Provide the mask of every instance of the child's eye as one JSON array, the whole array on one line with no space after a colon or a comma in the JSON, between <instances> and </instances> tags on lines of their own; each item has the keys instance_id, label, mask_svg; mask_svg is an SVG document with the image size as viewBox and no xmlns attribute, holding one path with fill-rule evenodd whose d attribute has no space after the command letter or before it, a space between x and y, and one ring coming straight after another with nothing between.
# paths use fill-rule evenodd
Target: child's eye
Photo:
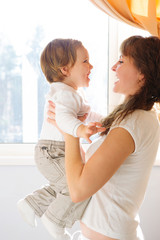
<instances>
[{"instance_id":1,"label":"child's eye","mask_svg":"<svg viewBox=\"0 0 160 240\"><path fill-rule=\"evenodd\" d=\"M119 60L119 63L122 64L124 62L121 60Z\"/></svg>"},{"instance_id":2,"label":"child's eye","mask_svg":"<svg viewBox=\"0 0 160 240\"><path fill-rule=\"evenodd\" d=\"M87 58L85 61L84 59L84 63L87 63L88 62Z\"/></svg>"}]
</instances>

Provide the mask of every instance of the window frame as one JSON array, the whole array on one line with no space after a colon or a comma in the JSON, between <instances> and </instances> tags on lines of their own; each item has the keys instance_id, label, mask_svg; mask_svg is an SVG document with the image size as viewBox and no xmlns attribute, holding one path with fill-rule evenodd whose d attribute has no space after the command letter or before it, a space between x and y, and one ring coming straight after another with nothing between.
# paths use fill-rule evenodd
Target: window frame
<instances>
[{"instance_id":1,"label":"window frame","mask_svg":"<svg viewBox=\"0 0 160 240\"><path fill-rule=\"evenodd\" d=\"M108 108L109 112L113 110L114 106L118 104L121 98L121 95L113 93L113 90L112 92L114 82L115 74L111 71L110 70L112 66L117 60L119 56L118 57L119 43L119 31L118 22L113 20L108 19L108 30L109 34L108 45L108 69L109 69L107 78L105 79L108 79L108 99L105 100L108 102ZM34 158L34 151L35 143L19 144L10 144L4 143L6 144L0 144L0 165L35 165ZM157 153L157 158L154 165L159 166L160 166L160 147L159 145L158 155ZM83 144L84 148L87 148L87 144ZM109 30L114 30L115 31L111 31Z\"/></svg>"}]
</instances>

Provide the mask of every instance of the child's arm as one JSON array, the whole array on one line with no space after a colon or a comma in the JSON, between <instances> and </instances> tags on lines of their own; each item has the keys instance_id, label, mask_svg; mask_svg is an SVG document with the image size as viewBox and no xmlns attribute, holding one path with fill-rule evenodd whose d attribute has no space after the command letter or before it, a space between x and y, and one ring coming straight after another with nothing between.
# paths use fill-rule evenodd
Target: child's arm
<instances>
[{"instance_id":1,"label":"child's arm","mask_svg":"<svg viewBox=\"0 0 160 240\"><path fill-rule=\"evenodd\" d=\"M82 101L81 97L77 94L71 91L66 91L60 90L62 91L57 92L51 100L52 101L55 103L55 120L57 124L57 125L62 131L67 133L71 135L76 137L77 135L76 136L77 129L82 123L77 117L79 111L80 111L82 103Z\"/></svg>"},{"instance_id":2,"label":"child's arm","mask_svg":"<svg viewBox=\"0 0 160 240\"><path fill-rule=\"evenodd\" d=\"M79 137L86 139L90 144L91 142L92 141L88 138L95 134L99 132L105 131L106 129L101 127L101 124L98 122L91 122L87 125L85 125L81 122L84 121L86 119L87 115L86 113L84 116L79 117L79 120L77 119L80 123L76 131L76 136ZM49 101L49 106L48 117L49 115L48 122L49 122L55 125L63 135L63 132L61 128L56 124L56 117L55 104L51 101ZM62 120L64 120L63 117ZM68 124L68 121L67 122Z\"/></svg>"},{"instance_id":3,"label":"child's arm","mask_svg":"<svg viewBox=\"0 0 160 240\"><path fill-rule=\"evenodd\" d=\"M104 117L105 116L101 114L96 112L90 111L87 117L86 122L87 123L96 121L97 122L101 122L101 121Z\"/></svg>"}]
</instances>

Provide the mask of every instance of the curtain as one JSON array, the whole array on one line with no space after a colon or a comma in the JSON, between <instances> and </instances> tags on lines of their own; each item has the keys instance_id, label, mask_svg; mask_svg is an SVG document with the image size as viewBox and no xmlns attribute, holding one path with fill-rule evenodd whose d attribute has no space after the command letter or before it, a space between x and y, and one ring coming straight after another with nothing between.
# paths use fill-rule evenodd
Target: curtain
<instances>
[{"instance_id":1,"label":"curtain","mask_svg":"<svg viewBox=\"0 0 160 240\"><path fill-rule=\"evenodd\" d=\"M135 27L137 27L148 31L149 32L153 35L158 36L160 37L160 0L90 0L91 2L107 14L112 17L118 20L120 20Z\"/></svg>"}]
</instances>

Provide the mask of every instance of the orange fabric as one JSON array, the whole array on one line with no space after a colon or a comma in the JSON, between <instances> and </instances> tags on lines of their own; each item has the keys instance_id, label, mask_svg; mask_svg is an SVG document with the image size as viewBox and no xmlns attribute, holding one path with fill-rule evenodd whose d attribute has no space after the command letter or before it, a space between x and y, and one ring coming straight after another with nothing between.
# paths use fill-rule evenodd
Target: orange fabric
<instances>
[{"instance_id":1,"label":"orange fabric","mask_svg":"<svg viewBox=\"0 0 160 240\"><path fill-rule=\"evenodd\" d=\"M115 19L123 21L135 27L137 27L146 30L152 34L152 35L159 36L160 38L160 0L109 0L89 0L107 14Z\"/></svg>"}]
</instances>

